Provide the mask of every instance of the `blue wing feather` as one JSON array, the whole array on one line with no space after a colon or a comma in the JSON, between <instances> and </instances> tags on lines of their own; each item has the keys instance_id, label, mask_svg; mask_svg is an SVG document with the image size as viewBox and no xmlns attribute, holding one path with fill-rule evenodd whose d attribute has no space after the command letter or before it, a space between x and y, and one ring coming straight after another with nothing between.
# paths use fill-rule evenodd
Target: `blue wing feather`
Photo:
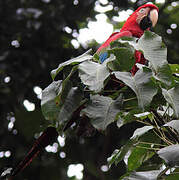
<instances>
[{"instance_id":1,"label":"blue wing feather","mask_svg":"<svg viewBox=\"0 0 179 180\"><path fill-rule=\"evenodd\" d=\"M108 53L106 52L104 52L100 54L99 59L102 64L107 58L108 56Z\"/></svg>"}]
</instances>

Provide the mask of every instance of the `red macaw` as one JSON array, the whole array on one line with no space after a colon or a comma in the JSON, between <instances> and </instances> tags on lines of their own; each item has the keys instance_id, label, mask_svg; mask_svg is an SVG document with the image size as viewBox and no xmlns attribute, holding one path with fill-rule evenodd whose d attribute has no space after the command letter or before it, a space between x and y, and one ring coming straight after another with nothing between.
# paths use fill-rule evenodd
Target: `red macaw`
<instances>
[{"instance_id":1,"label":"red macaw","mask_svg":"<svg viewBox=\"0 0 179 180\"><path fill-rule=\"evenodd\" d=\"M105 42L105 43L101 45L97 51L97 53L102 64L105 60L106 60L108 55L106 51L105 53L105 49L110 45L110 43L122 37L133 37L140 38L143 34L145 30L150 30L150 28L155 26L157 22L158 18L158 7L153 4L146 4L141 6L127 19L127 20L120 31L121 32L116 32L111 35ZM145 64L146 61L142 53L138 51L135 51L135 57L136 63ZM136 65L134 65L131 71L132 75L134 75L138 69Z\"/></svg>"}]
</instances>

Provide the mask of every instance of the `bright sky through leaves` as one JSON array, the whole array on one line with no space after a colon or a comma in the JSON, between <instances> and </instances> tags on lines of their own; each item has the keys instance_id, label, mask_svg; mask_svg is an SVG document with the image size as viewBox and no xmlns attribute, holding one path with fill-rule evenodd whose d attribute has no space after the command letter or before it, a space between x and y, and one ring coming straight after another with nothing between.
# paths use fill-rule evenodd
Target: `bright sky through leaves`
<instances>
[{"instance_id":1,"label":"bright sky through leaves","mask_svg":"<svg viewBox=\"0 0 179 180\"><path fill-rule=\"evenodd\" d=\"M155 3L159 4L160 3L165 3L165 0L156 0Z\"/></svg>"},{"instance_id":2,"label":"bright sky through leaves","mask_svg":"<svg viewBox=\"0 0 179 180\"><path fill-rule=\"evenodd\" d=\"M23 103L23 104L27 111L34 111L35 109L35 104L30 102L31 101L29 101L25 99Z\"/></svg>"},{"instance_id":3,"label":"bright sky through leaves","mask_svg":"<svg viewBox=\"0 0 179 180\"><path fill-rule=\"evenodd\" d=\"M78 179L82 179L83 177L83 173L82 172L84 168L85 167L81 164L70 164L68 168L68 169L67 173L68 177L73 177L74 176Z\"/></svg>"},{"instance_id":4,"label":"bright sky through leaves","mask_svg":"<svg viewBox=\"0 0 179 180\"><path fill-rule=\"evenodd\" d=\"M107 21L109 20L105 12L113 10L113 8L114 8L112 4L109 4L107 0L101 0L96 2L94 9L97 13L98 12L100 13L96 15L96 21L89 21L87 27L79 30L79 34L77 38L78 42L83 46L85 47L88 43L89 42L93 40L97 40L95 41L100 44L104 42L113 32L114 31L113 26L112 24ZM130 10L123 10L118 12L118 16L114 16L113 19L113 21L120 22L126 21L128 17L132 14L133 11L129 9ZM74 47L76 48L77 46L74 42L71 42Z\"/></svg>"}]
</instances>

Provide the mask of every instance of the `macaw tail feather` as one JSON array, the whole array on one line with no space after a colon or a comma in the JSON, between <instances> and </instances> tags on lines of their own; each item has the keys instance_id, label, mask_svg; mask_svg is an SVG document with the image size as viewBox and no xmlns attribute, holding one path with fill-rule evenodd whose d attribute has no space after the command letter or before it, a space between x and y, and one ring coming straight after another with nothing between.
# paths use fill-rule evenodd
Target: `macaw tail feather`
<instances>
[{"instance_id":1,"label":"macaw tail feather","mask_svg":"<svg viewBox=\"0 0 179 180\"><path fill-rule=\"evenodd\" d=\"M52 127L48 127L42 134L35 142L33 146L27 155L19 164L16 168L12 171L11 176L9 179L10 180L14 179L12 178L14 177L26 167L30 164L35 157L48 145L54 142L54 140L55 142L58 136L58 132L57 134L56 128Z\"/></svg>"}]
</instances>

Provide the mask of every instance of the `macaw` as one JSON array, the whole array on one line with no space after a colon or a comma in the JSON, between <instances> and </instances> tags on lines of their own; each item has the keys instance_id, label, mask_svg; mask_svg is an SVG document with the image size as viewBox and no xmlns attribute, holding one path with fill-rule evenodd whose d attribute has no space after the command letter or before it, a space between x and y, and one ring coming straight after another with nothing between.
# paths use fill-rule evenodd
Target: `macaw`
<instances>
[{"instance_id":1,"label":"macaw","mask_svg":"<svg viewBox=\"0 0 179 180\"><path fill-rule=\"evenodd\" d=\"M110 43L122 37L133 37L140 38L143 34L145 30L150 30L150 28L155 26L158 20L158 7L153 4L146 4L141 6L136 10L133 13L127 20L124 24L120 31L121 32L116 32L111 35L105 42L105 43L100 46L97 51L98 56L99 54L99 59L102 64L106 59L107 59L108 55L106 51L105 52L106 48L110 45ZM142 53L136 50L135 53L135 64L137 63L144 64L146 63L146 59L144 57ZM138 69L136 65L134 65L131 70L132 76L133 74L134 76Z\"/></svg>"}]
</instances>

